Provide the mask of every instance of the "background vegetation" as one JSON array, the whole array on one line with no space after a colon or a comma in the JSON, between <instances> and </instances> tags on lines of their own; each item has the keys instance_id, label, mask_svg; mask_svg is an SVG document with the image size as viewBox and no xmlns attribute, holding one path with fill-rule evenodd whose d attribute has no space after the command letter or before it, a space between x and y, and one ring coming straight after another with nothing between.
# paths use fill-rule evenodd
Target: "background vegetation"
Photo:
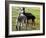
<instances>
[{"instance_id":1,"label":"background vegetation","mask_svg":"<svg viewBox=\"0 0 46 38\"><path fill-rule=\"evenodd\" d=\"M33 30L39 30L40 28L40 8L38 7L25 7L25 12L27 13L31 13L36 17L35 21L35 25L34 28L30 29ZM14 7L13 5L12 10L12 30L15 31L16 31L16 23L17 25L16 21L18 16L19 16L19 12L20 8L19 10L20 7ZM31 27L30 26L30 28L31 28Z\"/></svg>"}]
</instances>

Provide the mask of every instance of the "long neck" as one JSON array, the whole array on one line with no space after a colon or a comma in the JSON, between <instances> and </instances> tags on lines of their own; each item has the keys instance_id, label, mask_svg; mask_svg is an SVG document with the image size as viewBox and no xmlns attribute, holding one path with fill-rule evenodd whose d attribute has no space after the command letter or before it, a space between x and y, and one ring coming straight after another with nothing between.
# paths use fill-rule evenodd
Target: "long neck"
<instances>
[{"instance_id":1,"label":"long neck","mask_svg":"<svg viewBox=\"0 0 46 38\"><path fill-rule=\"evenodd\" d=\"M23 15L25 12L25 8L23 8Z\"/></svg>"}]
</instances>

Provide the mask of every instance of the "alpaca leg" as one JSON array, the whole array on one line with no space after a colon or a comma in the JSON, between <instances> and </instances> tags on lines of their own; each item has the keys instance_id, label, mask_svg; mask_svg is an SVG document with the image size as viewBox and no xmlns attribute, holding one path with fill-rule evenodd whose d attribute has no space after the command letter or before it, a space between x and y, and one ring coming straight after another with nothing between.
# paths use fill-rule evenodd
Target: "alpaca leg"
<instances>
[{"instance_id":1,"label":"alpaca leg","mask_svg":"<svg viewBox=\"0 0 46 38\"><path fill-rule=\"evenodd\" d=\"M26 25L25 27L27 31L27 21L27 19L25 23Z\"/></svg>"},{"instance_id":2,"label":"alpaca leg","mask_svg":"<svg viewBox=\"0 0 46 38\"><path fill-rule=\"evenodd\" d=\"M19 28L21 23L18 22L18 26L17 24L18 31L21 29Z\"/></svg>"},{"instance_id":3,"label":"alpaca leg","mask_svg":"<svg viewBox=\"0 0 46 38\"><path fill-rule=\"evenodd\" d=\"M21 24L21 31L22 29L22 22Z\"/></svg>"},{"instance_id":4,"label":"alpaca leg","mask_svg":"<svg viewBox=\"0 0 46 38\"><path fill-rule=\"evenodd\" d=\"M16 29L18 32L18 29L19 23L17 21Z\"/></svg>"},{"instance_id":5,"label":"alpaca leg","mask_svg":"<svg viewBox=\"0 0 46 38\"><path fill-rule=\"evenodd\" d=\"M35 25L35 19L32 23L34 29Z\"/></svg>"},{"instance_id":6,"label":"alpaca leg","mask_svg":"<svg viewBox=\"0 0 46 38\"><path fill-rule=\"evenodd\" d=\"M26 24L26 31L27 29L27 22Z\"/></svg>"}]
</instances>

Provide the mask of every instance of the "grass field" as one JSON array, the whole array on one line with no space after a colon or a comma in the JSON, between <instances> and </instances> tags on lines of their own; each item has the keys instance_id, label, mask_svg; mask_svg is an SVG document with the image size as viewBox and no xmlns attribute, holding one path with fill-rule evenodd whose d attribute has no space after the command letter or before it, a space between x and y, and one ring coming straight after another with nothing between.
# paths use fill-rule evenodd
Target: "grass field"
<instances>
[{"instance_id":1,"label":"grass field","mask_svg":"<svg viewBox=\"0 0 46 38\"><path fill-rule=\"evenodd\" d=\"M39 30L40 28L40 8L38 7L25 7L25 12L28 13L26 12L31 13L36 17L35 21L35 25L34 28L30 29L33 30ZM17 20L16 16L17 18L19 14L19 7L12 7L12 30L15 31L16 31L16 18ZM18 9L17 10L17 8L18 8ZM30 26L30 28L31 28L31 27Z\"/></svg>"}]
</instances>

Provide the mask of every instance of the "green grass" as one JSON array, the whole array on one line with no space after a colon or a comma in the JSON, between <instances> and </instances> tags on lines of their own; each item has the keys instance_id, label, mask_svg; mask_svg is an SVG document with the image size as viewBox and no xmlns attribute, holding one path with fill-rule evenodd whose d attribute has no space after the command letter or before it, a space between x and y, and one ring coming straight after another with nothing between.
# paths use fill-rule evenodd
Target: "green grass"
<instances>
[{"instance_id":1,"label":"green grass","mask_svg":"<svg viewBox=\"0 0 46 38\"><path fill-rule=\"evenodd\" d=\"M25 7L25 12L27 13L31 13L36 17L35 22L35 29L32 28L32 30L39 30L40 28L40 8L36 7ZM19 9L19 7L13 7L12 8L12 30L15 31L16 27L16 18L19 14ZM17 8L18 8L17 10L16 8Z\"/></svg>"}]
</instances>

